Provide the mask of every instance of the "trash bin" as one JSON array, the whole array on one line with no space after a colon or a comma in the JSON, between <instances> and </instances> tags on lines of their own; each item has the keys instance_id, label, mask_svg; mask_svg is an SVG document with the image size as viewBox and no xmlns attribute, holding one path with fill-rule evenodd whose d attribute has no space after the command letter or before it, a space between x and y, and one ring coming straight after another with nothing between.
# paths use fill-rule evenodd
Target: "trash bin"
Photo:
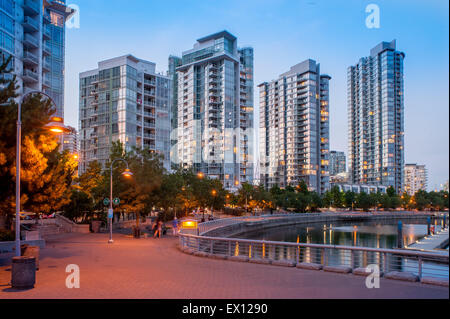
<instances>
[{"instance_id":1,"label":"trash bin","mask_svg":"<svg viewBox=\"0 0 450 319\"><path fill-rule=\"evenodd\" d=\"M103 222L99 221L92 221L91 224L92 229L93 233L99 233L100 231L101 223Z\"/></svg>"},{"instance_id":2,"label":"trash bin","mask_svg":"<svg viewBox=\"0 0 450 319\"><path fill-rule=\"evenodd\" d=\"M141 231L139 227L133 226L133 234L134 238L140 238Z\"/></svg>"},{"instance_id":3,"label":"trash bin","mask_svg":"<svg viewBox=\"0 0 450 319\"><path fill-rule=\"evenodd\" d=\"M39 263L40 247L38 246L31 246L27 244L23 244L22 246L21 244L21 254L22 256L33 257L35 258L36 268L36 270L39 270Z\"/></svg>"},{"instance_id":4,"label":"trash bin","mask_svg":"<svg viewBox=\"0 0 450 319\"><path fill-rule=\"evenodd\" d=\"M24 256L18 257L13 257L12 262L12 278L11 282L12 288L19 289L25 289L34 288L36 277L36 261L34 257Z\"/></svg>"}]
</instances>

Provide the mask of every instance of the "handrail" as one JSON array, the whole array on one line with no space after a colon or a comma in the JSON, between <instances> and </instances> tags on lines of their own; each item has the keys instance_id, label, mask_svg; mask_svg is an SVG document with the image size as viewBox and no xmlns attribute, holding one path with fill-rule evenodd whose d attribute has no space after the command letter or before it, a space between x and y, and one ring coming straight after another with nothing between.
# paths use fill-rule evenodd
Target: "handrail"
<instances>
[{"instance_id":1,"label":"handrail","mask_svg":"<svg viewBox=\"0 0 450 319\"><path fill-rule=\"evenodd\" d=\"M368 247L305 243L284 242L249 239L207 236L207 232L220 228L241 223L250 223L283 218L300 220L310 217L344 217L342 218L365 216L369 217L394 218L402 217L411 218L419 218L432 215L426 213L419 214L410 212L388 213L355 213L349 212L342 214L328 213L296 214L283 214L256 216L247 216L219 219L199 224L197 234L182 231L178 233L180 246L183 251L200 256L208 256L225 259L236 259L242 261L253 261L259 263L268 263L295 266L302 268L314 267L314 269L324 269L328 266L335 267L341 267L347 272L355 270L360 271L369 265L377 265L383 273L400 271L407 273L408 278L421 281L424 277L440 280L449 280L449 253L404 249L376 248ZM393 272L391 276L396 276Z\"/></svg>"},{"instance_id":2,"label":"handrail","mask_svg":"<svg viewBox=\"0 0 450 319\"><path fill-rule=\"evenodd\" d=\"M406 250L400 249L378 248L355 246L334 245L324 244L293 243L293 242L268 241L262 240L243 239L237 238L213 237L179 233L179 237L180 236L188 237L196 239L216 241L237 242L252 244L260 244L273 245L293 247L314 248L334 249L338 249L354 251L362 251L382 253L388 253L392 254L409 256L431 258L435 257L449 261L449 255L445 255L437 253L418 251Z\"/></svg>"}]
</instances>

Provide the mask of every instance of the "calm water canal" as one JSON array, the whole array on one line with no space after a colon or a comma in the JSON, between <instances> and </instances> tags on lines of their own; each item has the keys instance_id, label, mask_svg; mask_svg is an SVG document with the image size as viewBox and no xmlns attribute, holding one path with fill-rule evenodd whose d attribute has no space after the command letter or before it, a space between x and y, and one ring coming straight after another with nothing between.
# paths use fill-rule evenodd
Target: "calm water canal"
<instances>
[{"instance_id":1,"label":"calm water canal","mask_svg":"<svg viewBox=\"0 0 450 319\"><path fill-rule=\"evenodd\" d=\"M297 242L303 243L326 244L352 246L358 246L380 248L397 248L397 224L377 222L337 222L325 224L320 223L305 225L297 225L280 227L245 233L239 236L241 238L274 241ZM403 223L403 242L406 247L427 235L427 229L426 220L405 220ZM432 224L436 224L436 230L441 230L441 221L435 220Z\"/></svg>"},{"instance_id":2,"label":"calm water canal","mask_svg":"<svg viewBox=\"0 0 450 319\"><path fill-rule=\"evenodd\" d=\"M354 246L396 249L397 245L398 234L397 229L398 221L383 222L377 221L369 222L348 222L320 223L286 226L250 232L239 235L238 238L272 241L295 242L314 244L327 244L343 246ZM380 265L386 265L380 253L368 253L356 252L352 258L349 251L331 250L327 252L327 264L332 265L347 265L353 268L366 266L374 263ZM427 235L427 220L403 220L403 242L404 248ZM392 257L387 262L388 271L409 271L417 274L419 269L417 260L396 258ZM423 275L428 276L448 278L448 264L444 264L424 261L423 268ZM318 248L302 248L300 254L300 262L320 262L322 257ZM272 251L268 250L270 254L278 256L277 259L293 259L296 252L290 248L282 249L276 248ZM443 220L436 219L431 222L437 231L441 231Z\"/></svg>"}]
</instances>

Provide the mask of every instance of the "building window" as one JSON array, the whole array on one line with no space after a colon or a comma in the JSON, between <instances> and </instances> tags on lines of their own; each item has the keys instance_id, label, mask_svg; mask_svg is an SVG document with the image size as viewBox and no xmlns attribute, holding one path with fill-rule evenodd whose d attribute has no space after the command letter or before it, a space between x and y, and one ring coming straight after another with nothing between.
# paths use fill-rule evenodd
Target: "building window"
<instances>
[{"instance_id":1,"label":"building window","mask_svg":"<svg viewBox=\"0 0 450 319\"><path fill-rule=\"evenodd\" d=\"M63 16L55 12L51 11L50 12L51 24L52 24L56 26L63 27L64 25L64 20Z\"/></svg>"},{"instance_id":2,"label":"building window","mask_svg":"<svg viewBox=\"0 0 450 319\"><path fill-rule=\"evenodd\" d=\"M12 0L0 0L0 8L4 10L6 12L12 16L14 16L14 1Z\"/></svg>"}]
</instances>

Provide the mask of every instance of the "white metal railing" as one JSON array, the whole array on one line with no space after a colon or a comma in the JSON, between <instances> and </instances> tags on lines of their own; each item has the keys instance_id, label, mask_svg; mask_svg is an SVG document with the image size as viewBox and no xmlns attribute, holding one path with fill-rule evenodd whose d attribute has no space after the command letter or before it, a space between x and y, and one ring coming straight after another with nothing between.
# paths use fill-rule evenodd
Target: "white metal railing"
<instances>
[{"instance_id":1,"label":"white metal railing","mask_svg":"<svg viewBox=\"0 0 450 319\"><path fill-rule=\"evenodd\" d=\"M198 227L200 235L204 234L212 230L220 228L225 226L247 222L267 220L283 218L289 217L304 218L316 216L327 216L330 214L319 213L299 214L295 214L287 213L285 214L262 215L258 216L249 216L235 217L219 219L202 223L200 223Z\"/></svg>"},{"instance_id":2,"label":"white metal railing","mask_svg":"<svg viewBox=\"0 0 450 319\"><path fill-rule=\"evenodd\" d=\"M179 233L179 241L182 249L190 249L196 252L201 252L229 257L239 256L245 259L252 259L265 260L269 263L275 261L289 261L294 264L307 263L313 263L325 266L347 266L353 269L375 264L379 266L380 270L385 273L393 271L409 272L419 277L431 277L449 279L449 256L445 254L397 249L385 249L351 246L344 246L313 244L282 242L228 238L210 237Z\"/></svg>"}]
</instances>

